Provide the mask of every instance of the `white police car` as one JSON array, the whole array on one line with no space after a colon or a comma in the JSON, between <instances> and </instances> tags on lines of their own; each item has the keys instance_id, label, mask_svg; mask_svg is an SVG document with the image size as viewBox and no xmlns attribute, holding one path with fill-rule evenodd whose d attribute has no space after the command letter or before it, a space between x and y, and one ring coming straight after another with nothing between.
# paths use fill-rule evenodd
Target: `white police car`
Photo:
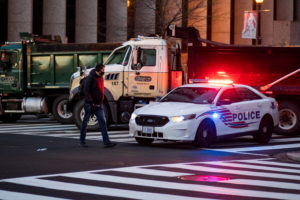
<instances>
[{"instance_id":1,"label":"white police car","mask_svg":"<svg viewBox=\"0 0 300 200\"><path fill-rule=\"evenodd\" d=\"M201 83L199 84L187 84L174 89L162 98L159 102L155 102L147 105L134 111L131 117L129 125L130 131L130 135L135 138L138 143L143 144L150 144L155 140L192 141L196 146L203 147L208 147L219 138L227 136L238 136L251 134L258 143L268 143L272 136L273 127L278 125L278 109L275 99L267 97L251 87L245 85L233 84L221 84Z\"/></svg>"}]
</instances>

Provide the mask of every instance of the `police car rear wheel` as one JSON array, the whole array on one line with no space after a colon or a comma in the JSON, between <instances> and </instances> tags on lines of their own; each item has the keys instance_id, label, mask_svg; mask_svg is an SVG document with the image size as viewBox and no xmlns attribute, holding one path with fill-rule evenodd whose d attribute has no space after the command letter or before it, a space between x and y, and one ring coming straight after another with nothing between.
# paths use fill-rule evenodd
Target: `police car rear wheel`
<instances>
[{"instance_id":1,"label":"police car rear wheel","mask_svg":"<svg viewBox=\"0 0 300 200\"><path fill-rule=\"evenodd\" d=\"M212 121L208 120L204 120L199 126L197 131L196 136L194 140L194 145L197 147L209 147L214 143L216 136L216 130L215 126Z\"/></svg>"},{"instance_id":2,"label":"police car rear wheel","mask_svg":"<svg viewBox=\"0 0 300 200\"><path fill-rule=\"evenodd\" d=\"M272 118L269 116L265 116L261 121L261 122L259 126L259 131L254 134L253 136L255 141L259 143L268 143L270 140L271 139L274 127Z\"/></svg>"},{"instance_id":3,"label":"police car rear wheel","mask_svg":"<svg viewBox=\"0 0 300 200\"><path fill-rule=\"evenodd\" d=\"M138 143L142 145L150 145L154 140L150 138L141 138L137 137L135 138Z\"/></svg>"}]
</instances>

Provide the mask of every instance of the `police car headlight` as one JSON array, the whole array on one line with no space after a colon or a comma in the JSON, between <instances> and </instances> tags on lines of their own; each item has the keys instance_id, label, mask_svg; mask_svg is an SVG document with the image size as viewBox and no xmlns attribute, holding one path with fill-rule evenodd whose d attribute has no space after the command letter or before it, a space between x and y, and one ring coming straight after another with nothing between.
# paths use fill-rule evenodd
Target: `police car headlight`
<instances>
[{"instance_id":1,"label":"police car headlight","mask_svg":"<svg viewBox=\"0 0 300 200\"><path fill-rule=\"evenodd\" d=\"M132 113L131 116L130 120L131 119L132 120L136 120L134 119L138 116L134 113Z\"/></svg>"},{"instance_id":2,"label":"police car headlight","mask_svg":"<svg viewBox=\"0 0 300 200\"><path fill-rule=\"evenodd\" d=\"M196 114L191 114L187 115L175 116L171 117L171 121L177 123L181 122L185 120L187 120L194 119L196 116Z\"/></svg>"}]
</instances>

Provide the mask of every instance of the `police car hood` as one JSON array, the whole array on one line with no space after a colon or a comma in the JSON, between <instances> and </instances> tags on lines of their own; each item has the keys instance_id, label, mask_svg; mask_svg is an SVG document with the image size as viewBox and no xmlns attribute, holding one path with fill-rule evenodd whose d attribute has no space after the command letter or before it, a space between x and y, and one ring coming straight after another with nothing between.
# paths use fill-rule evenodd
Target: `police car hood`
<instances>
[{"instance_id":1,"label":"police car hood","mask_svg":"<svg viewBox=\"0 0 300 200\"><path fill-rule=\"evenodd\" d=\"M209 104L195 104L191 103L171 102L155 102L138 109L135 112L135 114L140 115L154 115L173 116L180 115L193 114L205 112L211 109Z\"/></svg>"}]
</instances>

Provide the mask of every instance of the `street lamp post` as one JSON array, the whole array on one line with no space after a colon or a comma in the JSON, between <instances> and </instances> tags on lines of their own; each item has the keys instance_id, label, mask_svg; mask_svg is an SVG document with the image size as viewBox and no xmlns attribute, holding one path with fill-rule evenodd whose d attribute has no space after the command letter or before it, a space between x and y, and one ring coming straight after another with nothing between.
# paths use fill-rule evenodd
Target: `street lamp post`
<instances>
[{"instance_id":1,"label":"street lamp post","mask_svg":"<svg viewBox=\"0 0 300 200\"><path fill-rule=\"evenodd\" d=\"M256 41L256 45L261 45L262 41L261 34L261 9L262 3L265 1L263 0L255 0L256 4L257 18L257 32Z\"/></svg>"}]
</instances>

